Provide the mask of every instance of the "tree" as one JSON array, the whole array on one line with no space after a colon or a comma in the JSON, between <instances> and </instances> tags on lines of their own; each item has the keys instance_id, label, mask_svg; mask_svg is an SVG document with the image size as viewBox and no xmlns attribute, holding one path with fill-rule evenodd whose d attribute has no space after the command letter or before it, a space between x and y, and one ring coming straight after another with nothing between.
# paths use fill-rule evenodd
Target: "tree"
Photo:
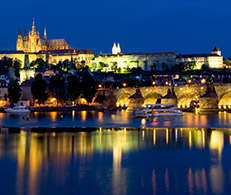
<instances>
[{"instance_id":1,"label":"tree","mask_svg":"<svg viewBox=\"0 0 231 195\"><path fill-rule=\"evenodd\" d=\"M82 93L86 99L88 103L91 103L94 96L95 96L96 90L96 85L94 80L91 76L89 72L87 72L82 79L81 88L82 86Z\"/></svg>"},{"instance_id":2,"label":"tree","mask_svg":"<svg viewBox=\"0 0 231 195\"><path fill-rule=\"evenodd\" d=\"M204 63L201 67L201 71L205 73L208 71L209 71L209 66L205 64Z\"/></svg>"},{"instance_id":3,"label":"tree","mask_svg":"<svg viewBox=\"0 0 231 195\"><path fill-rule=\"evenodd\" d=\"M78 98L81 92L80 82L77 76L75 75L69 75L67 79L68 85L67 83L67 88L68 98L73 101Z\"/></svg>"},{"instance_id":4,"label":"tree","mask_svg":"<svg viewBox=\"0 0 231 195\"><path fill-rule=\"evenodd\" d=\"M9 83L8 91L8 95L10 103L16 103L18 102L21 95L21 90L19 86L18 81L17 79L14 80Z\"/></svg>"},{"instance_id":5,"label":"tree","mask_svg":"<svg viewBox=\"0 0 231 195\"><path fill-rule=\"evenodd\" d=\"M116 73L116 72L118 68L118 63L116 62L112 62L112 66L111 67L112 71Z\"/></svg>"},{"instance_id":6,"label":"tree","mask_svg":"<svg viewBox=\"0 0 231 195\"><path fill-rule=\"evenodd\" d=\"M54 75L56 76L52 76L49 81L49 88L52 96L56 98L57 99L57 103L59 103L63 101L65 102L66 100L66 92L65 79L64 77L59 75Z\"/></svg>"},{"instance_id":7,"label":"tree","mask_svg":"<svg viewBox=\"0 0 231 195\"><path fill-rule=\"evenodd\" d=\"M106 64L102 62L99 62L97 69L98 69L102 70L105 66L106 68Z\"/></svg>"},{"instance_id":8,"label":"tree","mask_svg":"<svg viewBox=\"0 0 231 195\"><path fill-rule=\"evenodd\" d=\"M32 61L30 65L31 67L36 69L37 70L42 70L43 71L47 69L48 67L47 61L46 63L42 58L38 58L34 61Z\"/></svg>"},{"instance_id":9,"label":"tree","mask_svg":"<svg viewBox=\"0 0 231 195\"><path fill-rule=\"evenodd\" d=\"M157 64L155 63L153 63L150 68L151 68L151 71L156 71Z\"/></svg>"},{"instance_id":10,"label":"tree","mask_svg":"<svg viewBox=\"0 0 231 195\"><path fill-rule=\"evenodd\" d=\"M41 74L37 74L39 75L36 75L35 79L32 83L31 90L32 96L34 100L38 100L38 104L44 103L47 99L48 98L48 94L46 93L46 89L47 85L46 81L43 79Z\"/></svg>"},{"instance_id":11,"label":"tree","mask_svg":"<svg viewBox=\"0 0 231 195\"><path fill-rule=\"evenodd\" d=\"M185 63L184 66L184 71L191 71L196 69L196 62L191 62L189 63Z\"/></svg>"}]
</instances>

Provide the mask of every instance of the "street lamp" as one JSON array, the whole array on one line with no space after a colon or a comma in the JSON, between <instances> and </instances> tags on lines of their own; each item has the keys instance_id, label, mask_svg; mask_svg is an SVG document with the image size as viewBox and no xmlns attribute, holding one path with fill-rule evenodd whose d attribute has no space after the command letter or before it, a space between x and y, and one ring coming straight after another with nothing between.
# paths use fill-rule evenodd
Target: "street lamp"
<instances>
[{"instance_id":1,"label":"street lamp","mask_svg":"<svg viewBox=\"0 0 231 195\"><path fill-rule=\"evenodd\" d=\"M123 83L123 87L126 87L128 85L125 83Z\"/></svg>"}]
</instances>

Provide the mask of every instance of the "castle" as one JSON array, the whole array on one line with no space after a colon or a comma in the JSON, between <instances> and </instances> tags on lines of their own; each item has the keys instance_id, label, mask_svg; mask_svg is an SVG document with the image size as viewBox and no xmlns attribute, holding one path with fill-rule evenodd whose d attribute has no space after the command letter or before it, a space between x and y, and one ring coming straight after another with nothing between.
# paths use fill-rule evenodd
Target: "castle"
<instances>
[{"instance_id":1,"label":"castle","mask_svg":"<svg viewBox=\"0 0 231 195\"><path fill-rule=\"evenodd\" d=\"M114 67L121 70L121 72L125 72L129 69L133 68L137 68L139 67L146 71L154 69L160 71L166 69L167 65L169 69L176 64L183 63L188 63L193 62L197 65L197 69L201 69L202 65L206 65L210 68L223 68L223 57L220 51L217 46L213 49L211 53L199 54L181 54L174 52L169 52L147 53L122 53L121 48L119 42L118 44L114 43L112 49L112 54L100 54L95 57L91 62L91 69L96 70L100 63L105 64L104 71L113 71Z\"/></svg>"},{"instance_id":2,"label":"castle","mask_svg":"<svg viewBox=\"0 0 231 195\"><path fill-rule=\"evenodd\" d=\"M38 58L41 58L49 64L53 64L55 65L61 61L67 60L71 61L72 58L75 63L80 63L84 61L84 65L90 65L90 61L95 56L91 49L84 49L70 48L65 39L47 39L46 29L44 27L44 35L43 39L40 38L40 34L36 30L35 23L34 19L32 25L32 30L27 34L26 29L23 37L19 28L19 30L16 45L16 50L4 51L0 51L0 59L6 56L7 57L20 62L22 66L22 68L25 63L25 55L28 55L29 63L30 63Z\"/></svg>"},{"instance_id":3,"label":"castle","mask_svg":"<svg viewBox=\"0 0 231 195\"><path fill-rule=\"evenodd\" d=\"M22 37L20 29L19 30L16 48L17 51L23 51L29 53L33 53L42 51L57 50L64 50L69 49L69 47L65 40L66 39L52 39L48 40L47 37L46 32L46 28L44 28L44 39L40 39L39 32L36 32L35 22L33 19L32 31L30 31L28 37L25 29L24 37Z\"/></svg>"}]
</instances>

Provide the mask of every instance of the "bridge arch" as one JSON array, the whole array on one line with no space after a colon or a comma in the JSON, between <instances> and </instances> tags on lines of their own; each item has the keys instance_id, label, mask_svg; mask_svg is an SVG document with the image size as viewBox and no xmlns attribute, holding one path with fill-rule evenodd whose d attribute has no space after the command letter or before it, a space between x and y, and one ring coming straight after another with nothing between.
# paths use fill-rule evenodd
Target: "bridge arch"
<instances>
[{"instance_id":1,"label":"bridge arch","mask_svg":"<svg viewBox=\"0 0 231 195\"><path fill-rule=\"evenodd\" d=\"M223 109L231 108L231 91L229 91L223 95L220 99L218 105L219 108L225 108Z\"/></svg>"},{"instance_id":2,"label":"bridge arch","mask_svg":"<svg viewBox=\"0 0 231 195\"><path fill-rule=\"evenodd\" d=\"M116 104L117 108L119 106L128 106L129 101L129 97L132 96L128 93L124 92L125 93L121 93L118 98Z\"/></svg>"},{"instance_id":3,"label":"bridge arch","mask_svg":"<svg viewBox=\"0 0 231 195\"><path fill-rule=\"evenodd\" d=\"M186 93L188 94L183 94L182 96L178 98L178 105L176 105L180 108L189 108L192 100L194 99L197 94L193 93Z\"/></svg>"},{"instance_id":4,"label":"bridge arch","mask_svg":"<svg viewBox=\"0 0 231 195\"><path fill-rule=\"evenodd\" d=\"M154 92L152 92L148 94L144 97L144 104L155 104L157 100L157 99L161 97L161 94Z\"/></svg>"}]
</instances>

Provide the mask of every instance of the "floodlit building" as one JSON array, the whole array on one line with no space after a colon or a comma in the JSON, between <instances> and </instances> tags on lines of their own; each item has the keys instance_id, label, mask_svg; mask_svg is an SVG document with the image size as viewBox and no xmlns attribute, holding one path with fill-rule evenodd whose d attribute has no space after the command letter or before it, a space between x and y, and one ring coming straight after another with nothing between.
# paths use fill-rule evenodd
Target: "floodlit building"
<instances>
[{"instance_id":1,"label":"floodlit building","mask_svg":"<svg viewBox=\"0 0 231 195\"><path fill-rule=\"evenodd\" d=\"M182 63L186 63L195 62L197 67L197 69L201 69L202 65L204 64L210 68L223 68L223 56L221 56L221 52L216 45L215 47L210 54L181 54L176 57L176 62L177 64Z\"/></svg>"},{"instance_id":2,"label":"floodlit building","mask_svg":"<svg viewBox=\"0 0 231 195\"><path fill-rule=\"evenodd\" d=\"M164 66L168 65L170 67L176 64L175 60L178 53L172 52L150 53L121 53L121 48L119 42L118 44L114 43L111 54L100 54L96 56L92 61L91 59L91 69L97 68L101 62L102 63L105 64L105 69L108 71L112 71L116 68L121 70L121 72L126 72L127 69L136 68L140 67L145 70L149 70L153 69L158 70L162 70Z\"/></svg>"},{"instance_id":3,"label":"floodlit building","mask_svg":"<svg viewBox=\"0 0 231 195\"><path fill-rule=\"evenodd\" d=\"M84 65L90 65L91 58L94 58L94 54L91 49L76 49L69 47L65 39L47 39L47 35L46 28L44 28L44 36L41 40L40 35L35 26L35 22L33 19L32 29L27 36L26 29L23 37L19 28L19 31L16 46L16 51L0 51L0 60L4 57L12 58L14 60L18 60L23 66L25 57L27 53L29 57L29 63L36 60L37 58L41 58L50 64L57 64L59 61L70 60L72 56L76 63L80 63L84 61Z\"/></svg>"}]
</instances>

